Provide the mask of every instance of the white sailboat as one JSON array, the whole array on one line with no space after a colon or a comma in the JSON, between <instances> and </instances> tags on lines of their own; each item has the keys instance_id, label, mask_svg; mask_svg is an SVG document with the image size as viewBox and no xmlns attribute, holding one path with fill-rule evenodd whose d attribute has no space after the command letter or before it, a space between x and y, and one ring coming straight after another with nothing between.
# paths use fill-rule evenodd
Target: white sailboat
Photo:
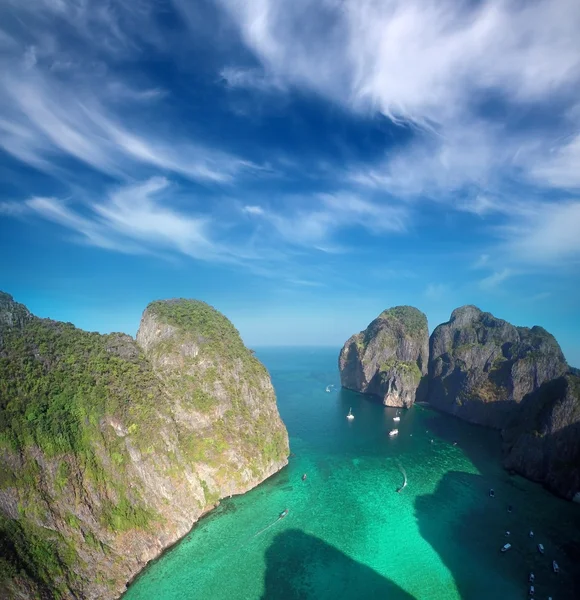
<instances>
[{"instance_id":1,"label":"white sailboat","mask_svg":"<svg viewBox=\"0 0 580 600\"><path fill-rule=\"evenodd\" d=\"M394 422L398 422L400 421L400 417L399 416L395 416L393 419Z\"/></svg>"},{"instance_id":2,"label":"white sailboat","mask_svg":"<svg viewBox=\"0 0 580 600\"><path fill-rule=\"evenodd\" d=\"M393 437L394 436L398 435L398 429L394 429L389 432L389 436Z\"/></svg>"},{"instance_id":3,"label":"white sailboat","mask_svg":"<svg viewBox=\"0 0 580 600\"><path fill-rule=\"evenodd\" d=\"M347 419L350 420L354 419L354 415L352 413L352 407L351 409L350 407L349 412L347 416Z\"/></svg>"}]
</instances>

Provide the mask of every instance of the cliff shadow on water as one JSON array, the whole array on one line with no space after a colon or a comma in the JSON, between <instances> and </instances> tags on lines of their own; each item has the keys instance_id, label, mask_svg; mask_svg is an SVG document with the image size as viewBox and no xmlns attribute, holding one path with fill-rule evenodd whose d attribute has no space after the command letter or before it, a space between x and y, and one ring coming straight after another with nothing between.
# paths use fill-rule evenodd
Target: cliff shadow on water
<instances>
[{"instance_id":1,"label":"cliff shadow on water","mask_svg":"<svg viewBox=\"0 0 580 600\"><path fill-rule=\"evenodd\" d=\"M534 571L536 596L546 598L550 596L563 600L580 598L580 573L577 568L580 555L580 507L557 497L520 476L508 473L501 466L501 437L499 432L475 425L457 425L447 416L433 410L427 421L429 433L450 444L457 443L457 450L464 454L480 474L449 470L442 478L433 493L416 497L415 512L420 534L434 549L453 576L461 597L476 600L492 597L515 597L519 593L526 595L528 574ZM557 560L561 570L557 576L552 570L552 560ZM507 541L513 546L505 555L499 550ZM537 543L543 543L547 554L541 555L537 549ZM550 436L569 438L569 432L563 431ZM496 497L489 497L489 488L494 488ZM529 537L529 530L535 531L534 538Z\"/></svg>"},{"instance_id":2,"label":"cliff shadow on water","mask_svg":"<svg viewBox=\"0 0 580 600\"><path fill-rule=\"evenodd\" d=\"M368 567L352 559L337 549L318 538L296 529L292 529L278 535L265 553L266 569L263 600L319 600L334 599L382 598L390 600L414 600L414 598L391 581Z\"/></svg>"}]
</instances>

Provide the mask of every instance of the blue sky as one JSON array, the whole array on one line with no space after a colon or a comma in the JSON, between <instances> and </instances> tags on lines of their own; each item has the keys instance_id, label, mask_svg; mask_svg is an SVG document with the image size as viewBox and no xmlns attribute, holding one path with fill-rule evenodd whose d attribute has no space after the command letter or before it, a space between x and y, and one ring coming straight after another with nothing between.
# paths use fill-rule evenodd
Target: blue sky
<instances>
[{"instance_id":1,"label":"blue sky","mask_svg":"<svg viewBox=\"0 0 580 600\"><path fill-rule=\"evenodd\" d=\"M0 10L0 286L40 315L70 321L88 330L136 332L144 305L156 298L195 297L211 303L231 318L249 345L340 345L388 306L411 303L426 312L432 329L461 304L472 303L518 325L540 324L556 335L570 363L580 365L580 4L575 0L538 0L527 2L424 0L237 0L2 0Z\"/></svg>"}]
</instances>

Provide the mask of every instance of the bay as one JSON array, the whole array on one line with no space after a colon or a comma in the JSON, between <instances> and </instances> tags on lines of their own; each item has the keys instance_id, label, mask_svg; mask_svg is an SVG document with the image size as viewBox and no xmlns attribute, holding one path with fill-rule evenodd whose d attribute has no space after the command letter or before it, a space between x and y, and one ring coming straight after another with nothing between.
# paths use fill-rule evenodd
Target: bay
<instances>
[{"instance_id":1,"label":"bay","mask_svg":"<svg viewBox=\"0 0 580 600\"><path fill-rule=\"evenodd\" d=\"M535 572L535 597L566 600L580 597L577 578L580 542L580 506L559 499L535 484L501 469L501 439L497 432L474 426L420 405L402 412L399 424L392 422L397 410L358 394L340 389L337 365L338 348L266 348L256 351L272 375L281 415L289 431L292 454L287 467L257 488L240 497L223 500L220 506L197 524L187 536L145 569L124 594L124 600L213 599L218 600L374 598L447 600L527 597L529 571ZM552 573L552 559L560 564L560 574ZM405 471L409 484L398 494ZM356 418L350 422L345 418L350 406ZM512 550L501 554L500 549L509 540ZM388 432L396 426L400 435L390 438ZM540 541L547 551L543 556L536 548ZM495 498L489 498L489 488L495 489ZM277 518L287 508L286 518Z\"/></svg>"}]
</instances>

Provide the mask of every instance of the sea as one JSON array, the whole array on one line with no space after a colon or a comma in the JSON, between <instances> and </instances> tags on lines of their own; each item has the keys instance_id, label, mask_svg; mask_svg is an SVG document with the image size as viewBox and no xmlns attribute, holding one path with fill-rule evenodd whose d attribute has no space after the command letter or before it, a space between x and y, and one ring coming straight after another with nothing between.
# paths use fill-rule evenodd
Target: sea
<instances>
[{"instance_id":1,"label":"sea","mask_svg":"<svg viewBox=\"0 0 580 600\"><path fill-rule=\"evenodd\" d=\"M450 600L528 599L530 574L535 573L535 599L571 600L580 598L580 505L557 498L537 484L502 470L500 433L466 423L422 405L400 411L400 423L393 422L398 409L385 407L377 400L340 388L337 348L261 348L255 352L269 370L277 395L279 410L289 432L291 453L288 466L253 490L241 496L222 500L219 507L200 520L186 537L145 568L125 593L124 600L323 600L327 599ZM552 561L559 563L560 573L553 573ZM387 435L395 427L400 431L396 437ZM512 546L506 553L499 551L508 542ZM354 420L345 418L351 407ZM544 555L537 550L542 543Z\"/></svg>"}]
</instances>

